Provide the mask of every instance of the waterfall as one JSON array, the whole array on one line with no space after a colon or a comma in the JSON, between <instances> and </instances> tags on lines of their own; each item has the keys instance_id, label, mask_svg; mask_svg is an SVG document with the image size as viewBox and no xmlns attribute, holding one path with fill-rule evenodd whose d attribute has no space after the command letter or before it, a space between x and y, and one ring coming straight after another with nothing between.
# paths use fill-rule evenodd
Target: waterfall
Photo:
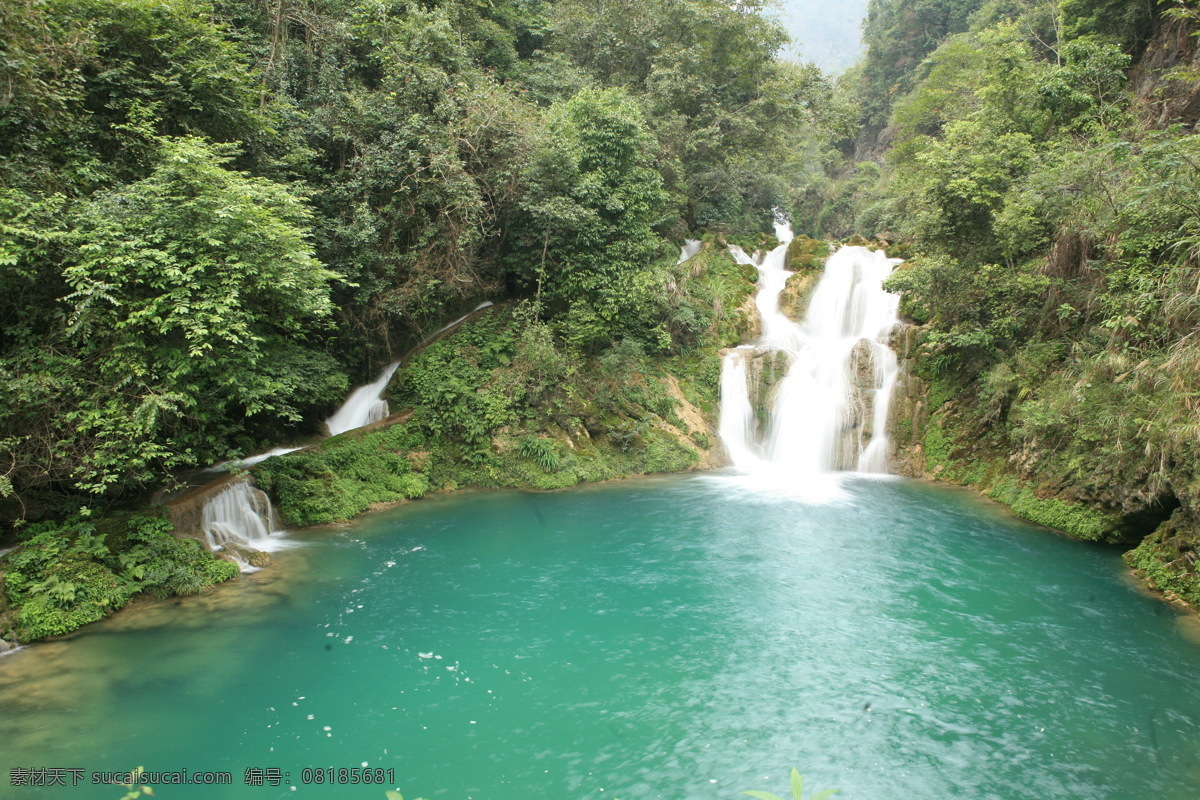
<instances>
[{"instance_id":1,"label":"waterfall","mask_svg":"<svg viewBox=\"0 0 1200 800\"><path fill-rule=\"evenodd\" d=\"M273 457L297 451L303 449L303 445L291 447L276 447L264 452L243 458L224 461L217 464L208 470L229 472L236 468L245 468L259 463Z\"/></svg>"},{"instance_id":2,"label":"waterfall","mask_svg":"<svg viewBox=\"0 0 1200 800\"><path fill-rule=\"evenodd\" d=\"M747 347L729 351L723 360L720 381L721 410L718 433L732 461L739 466L753 463L756 459L753 449L754 431L754 415L749 395L746 365Z\"/></svg>"},{"instance_id":3,"label":"waterfall","mask_svg":"<svg viewBox=\"0 0 1200 800\"><path fill-rule=\"evenodd\" d=\"M757 266L759 278L755 301L762 323L762 335L754 344L727 351L722 364L720 434L734 466L747 471L766 469L791 475L809 475L832 471L887 472L890 445L886 432L888 410L899 364L887 341L898 318L899 297L883 291L882 284L898 261L861 247L844 247L829 257L802 324L791 321L780 309L780 295L791 273L786 270L787 243L792 239L789 225L777 225L777 236L783 244L766 254L750 258L737 247L729 248L737 261ZM760 437L750 392L765 359L783 354L789 364L784 378L765 397L760 406L770 407L764 435ZM749 361L759 359L758 371L748 368Z\"/></svg>"},{"instance_id":4,"label":"waterfall","mask_svg":"<svg viewBox=\"0 0 1200 800\"><path fill-rule=\"evenodd\" d=\"M385 367L374 381L354 389L340 408L326 420L326 427L331 437L355 429L386 418L390 412L388 404L381 396L402 361L396 361ZM414 350L424 346L478 312L494 304L490 301L485 301L477 306L470 312L450 322L423 339Z\"/></svg>"},{"instance_id":5,"label":"waterfall","mask_svg":"<svg viewBox=\"0 0 1200 800\"><path fill-rule=\"evenodd\" d=\"M470 312L446 324L425 338L418 344L414 350L421 348L430 343L440 335L463 322L478 312L493 305L492 301L485 301L477 306Z\"/></svg>"},{"instance_id":6,"label":"waterfall","mask_svg":"<svg viewBox=\"0 0 1200 800\"><path fill-rule=\"evenodd\" d=\"M208 499L202 509L202 525L207 544L211 550L216 551L227 545L233 545L227 551L239 564L244 572L253 570L237 551L237 546L264 551L279 549L282 544L280 538L282 531L277 529L273 509L266 493L256 488L248 477L235 482Z\"/></svg>"},{"instance_id":7,"label":"waterfall","mask_svg":"<svg viewBox=\"0 0 1200 800\"><path fill-rule=\"evenodd\" d=\"M700 251L702 243L701 240L693 239L685 239L685 243L681 248L681 254L676 264L681 264L693 257Z\"/></svg>"},{"instance_id":8,"label":"waterfall","mask_svg":"<svg viewBox=\"0 0 1200 800\"><path fill-rule=\"evenodd\" d=\"M331 437L383 419L389 415L389 407L387 401L380 396L401 362L397 361L385 367L374 381L359 387L352 391L342 406L326 420L326 426Z\"/></svg>"}]
</instances>

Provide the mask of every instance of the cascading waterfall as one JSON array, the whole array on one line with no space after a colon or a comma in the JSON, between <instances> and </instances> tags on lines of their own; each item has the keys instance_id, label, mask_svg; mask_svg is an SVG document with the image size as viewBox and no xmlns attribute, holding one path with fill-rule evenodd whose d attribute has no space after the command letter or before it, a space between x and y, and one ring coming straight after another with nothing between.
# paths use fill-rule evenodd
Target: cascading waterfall
<instances>
[{"instance_id":1,"label":"cascading waterfall","mask_svg":"<svg viewBox=\"0 0 1200 800\"><path fill-rule=\"evenodd\" d=\"M326 428L331 436L353 430L383 419L389 415L390 411L387 401L381 397L392 377L402 362L398 360L385 367L374 381L359 387L352 391L342 406L326 420ZM470 312L443 326L420 342L416 348L424 346L446 331L456 326L477 312L494 304L490 301L486 301L477 306Z\"/></svg>"},{"instance_id":2,"label":"cascading waterfall","mask_svg":"<svg viewBox=\"0 0 1200 800\"><path fill-rule=\"evenodd\" d=\"M207 544L214 552L229 544L262 551L279 549L283 542L279 539L283 531L277 528L272 506L266 493L256 488L248 477L233 483L207 500L202 509L202 524ZM230 548L226 551L246 571L253 570L236 548Z\"/></svg>"},{"instance_id":3,"label":"cascading waterfall","mask_svg":"<svg viewBox=\"0 0 1200 800\"><path fill-rule=\"evenodd\" d=\"M890 445L885 431L888 411L899 365L886 340L898 319L899 297L883 291L882 284L898 261L861 247L844 247L829 257L802 324L793 323L780 309L780 295L791 273L785 269L790 226L777 225L780 247L752 259L737 247L729 248L738 262L755 265L760 272L755 302L762 322L762 334L756 343L727 351L722 364L720 434L735 467L752 471L767 469L797 476L840 470L887 472ZM768 396L770 411L764 435L760 435L751 397L754 376L748 366L754 359L773 358L782 352L789 363L785 376Z\"/></svg>"}]
</instances>

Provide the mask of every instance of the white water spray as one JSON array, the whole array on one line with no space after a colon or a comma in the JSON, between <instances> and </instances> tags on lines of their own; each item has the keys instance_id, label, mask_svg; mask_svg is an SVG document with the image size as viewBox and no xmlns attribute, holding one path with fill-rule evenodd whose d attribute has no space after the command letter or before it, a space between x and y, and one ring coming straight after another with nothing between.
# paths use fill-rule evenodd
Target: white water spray
<instances>
[{"instance_id":1,"label":"white water spray","mask_svg":"<svg viewBox=\"0 0 1200 800\"><path fill-rule=\"evenodd\" d=\"M789 225L778 225L776 234L783 245L753 260L737 247L729 248L739 263L754 264L760 272L755 303L762 322L762 335L756 343L726 352L722 366L720 435L735 466L745 471L769 471L786 475L810 475L833 471L887 472L890 445L886 435L888 409L898 370L897 358L886 342L897 321L899 298L882 290L882 284L898 261L861 247L843 247L830 257L810 303L804 323L796 324L780 311L780 295L791 273L785 269L787 244L792 238ZM786 377L776 386L764 435L760 436L751 398L752 360L772 357L783 352L789 361Z\"/></svg>"},{"instance_id":2,"label":"white water spray","mask_svg":"<svg viewBox=\"0 0 1200 800\"><path fill-rule=\"evenodd\" d=\"M207 544L211 550L216 551L227 545L235 545L262 551L276 550L285 545L281 537L283 531L277 528L273 509L266 493L254 487L250 479L246 478L235 482L208 499L202 509L202 525ZM234 551L230 549L230 553L244 571L254 570Z\"/></svg>"}]
</instances>

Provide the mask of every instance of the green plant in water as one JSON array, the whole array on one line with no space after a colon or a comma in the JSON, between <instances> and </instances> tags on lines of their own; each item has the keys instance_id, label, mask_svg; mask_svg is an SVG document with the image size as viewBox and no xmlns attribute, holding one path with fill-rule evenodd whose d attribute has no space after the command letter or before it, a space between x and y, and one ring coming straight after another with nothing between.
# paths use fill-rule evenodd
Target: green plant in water
<instances>
[{"instance_id":1,"label":"green plant in water","mask_svg":"<svg viewBox=\"0 0 1200 800\"><path fill-rule=\"evenodd\" d=\"M802 800L803 782L801 774L793 767L790 778L793 800ZM783 800L777 795L766 792L754 790L748 790L741 793L762 800ZM824 800L841 791L835 788L822 791L811 796L808 800Z\"/></svg>"}]
</instances>

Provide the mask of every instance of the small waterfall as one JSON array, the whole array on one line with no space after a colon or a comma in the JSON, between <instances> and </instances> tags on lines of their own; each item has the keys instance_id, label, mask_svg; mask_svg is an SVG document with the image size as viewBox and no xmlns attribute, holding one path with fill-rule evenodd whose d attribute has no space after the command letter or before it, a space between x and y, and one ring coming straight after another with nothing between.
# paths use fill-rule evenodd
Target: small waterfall
<instances>
[{"instance_id":1,"label":"small waterfall","mask_svg":"<svg viewBox=\"0 0 1200 800\"><path fill-rule=\"evenodd\" d=\"M792 239L789 225L778 225L776 234L783 244L753 260L737 247L729 248L739 263L755 264L760 273L755 303L762 322L762 336L752 345L727 351L722 368L720 434L734 465L745 470L770 469L792 475L806 475L839 470L887 472L890 444L886 434L888 410L898 371L897 358L886 342L898 318L899 298L882 290L882 284L898 261L861 247L843 247L830 257L810 303L804 322L796 324L780 311L780 295L791 273L786 270L787 243ZM756 437L750 382L757 377L745 366L748 360L783 353L790 364L785 376L769 394L770 416L764 438Z\"/></svg>"},{"instance_id":2,"label":"small waterfall","mask_svg":"<svg viewBox=\"0 0 1200 800\"><path fill-rule=\"evenodd\" d=\"M245 468L279 455L283 455L303 449L303 445L291 447L276 447L264 452L239 459L234 459L218 463L209 470L231 471L237 468Z\"/></svg>"},{"instance_id":3,"label":"small waterfall","mask_svg":"<svg viewBox=\"0 0 1200 800\"><path fill-rule=\"evenodd\" d=\"M758 460L753 450L755 424L754 414L749 395L746 364L747 348L739 348L728 352L722 363L720 390L721 406L718 433L733 462L738 465L745 465Z\"/></svg>"},{"instance_id":4,"label":"small waterfall","mask_svg":"<svg viewBox=\"0 0 1200 800\"><path fill-rule=\"evenodd\" d=\"M326 420L326 426L331 437L383 419L389 415L389 407L387 401L380 396L401 362L397 361L385 367L374 381L359 387L352 391L342 406Z\"/></svg>"},{"instance_id":5,"label":"small waterfall","mask_svg":"<svg viewBox=\"0 0 1200 800\"><path fill-rule=\"evenodd\" d=\"M414 349L418 349L428 344L443 333L460 324L476 313L493 305L492 301L485 301L477 306L470 312L446 324L422 340Z\"/></svg>"},{"instance_id":6,"label":"small waterfall","mask_svg":"<svg viewBox=\"0 0 1200 800\"><path fill-rule=\"evenodd\" d=\"M228 544L263 551L279 549L281 545L280 536L283 532L276 527L274 512L267 494L256 488L248 478L233 483L207 500L202 509L202 524L207 544L215 552ZM244 572L253 570L232 546L228 552L239 564Z\"/></svg>"},{"instance_id":7,"label":"small waterfall","mask_svg":"<svg viewBox=\"0 0 1200 800\"><path fill-rule=\"evenodd\" d=\"M685 243L681 248L681 254L676 264L681 264L693 257L700 251L702 243L701 240L693 239L685 239Z\"/></svg>"},{"instance_id":8,"label":"small waterfall","mask_svg":"<svg viewBox=\"0 0 1200 800\"><path fill-rule=\"evenodd\" d=\"M374 381L354 389L340 408L325 421L329 435L334 436L386 418L390 412L388 404L381 396L402 361L396 361L385 367ZM458 325L479 311L494 304L490 301L485 301L477 306L470 312L443 326L420 342L414 350L424 346L448 330Z\"/></svg>"}]
</instances>

